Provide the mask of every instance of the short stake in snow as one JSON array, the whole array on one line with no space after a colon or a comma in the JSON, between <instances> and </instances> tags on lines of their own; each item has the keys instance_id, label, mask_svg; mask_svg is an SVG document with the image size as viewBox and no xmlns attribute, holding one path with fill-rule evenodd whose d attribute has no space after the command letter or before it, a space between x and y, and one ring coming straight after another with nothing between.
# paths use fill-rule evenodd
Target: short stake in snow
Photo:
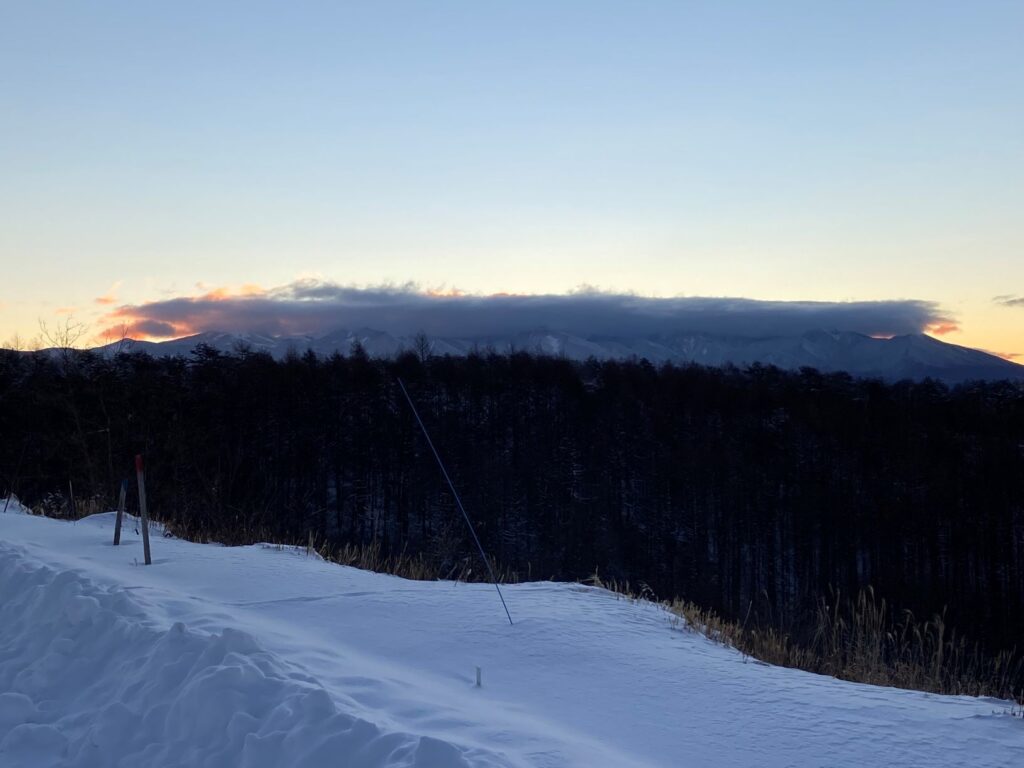
<instances>
[{"instance_id":1,"label":"short stake in snow","mask_svg":"<svg viewBox=\"0 0 1024 768\"><path fill-rule=\"evenodd\" d=\"M475 687L479 688L482 687L482 672L481 667L477 666L475 667L476 677L476 682Z\"/></svg>"},{"instance_id":2,"label":"short stake in snow","mask_svg":"<svg viewBox=\"0 0 1024 768\"><path fill-rule=\"evenodd\" d=\"M148 521L145 486L144 469L143 459L142 455L137 455L135 460L136 464L139 498L140 513L144 551L144 561L146 565L152 565L150 547Z\"/></svg>"},{"instance_id":3,"label":"short stake in snow","mask_svg":"<svg viewBox=\"0 0 1024 768\"><path fill-rule=\"evenodd\" d=\"M123 519L125 509L128 480L124 479L121 483L119 497L115 526L113 545L119 546Z\"/></svg>"}]
</instances>

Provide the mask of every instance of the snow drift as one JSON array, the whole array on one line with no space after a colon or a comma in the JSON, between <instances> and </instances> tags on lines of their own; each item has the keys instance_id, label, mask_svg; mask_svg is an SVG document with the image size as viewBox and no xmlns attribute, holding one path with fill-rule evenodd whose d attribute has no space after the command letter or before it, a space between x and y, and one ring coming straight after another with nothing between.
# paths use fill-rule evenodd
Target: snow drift
<instances>
[{"instance_id":1,"label":"snow drift","mask_svg":"<svg viewBox=\"0 0 1024 768\"><path fill-rule=\"evenodd\" d=\"M328 693L312 679L289 670L246 633L226 627L218 634L197 633L178 621L166 630L156 629L122 588L100 589L79 574L38 565L16 549L0 543L0 589L5 598L0 614L5 644L0 670L0 704L0 753L4 765L31 768L47 765L102 766L120 765L169 766L322 766L342 763L349 766L406 766L420 768L469 766L459 750L444 742L400 733L385 733L365 720L339 712Z\"/></svg>"}]
</instances>

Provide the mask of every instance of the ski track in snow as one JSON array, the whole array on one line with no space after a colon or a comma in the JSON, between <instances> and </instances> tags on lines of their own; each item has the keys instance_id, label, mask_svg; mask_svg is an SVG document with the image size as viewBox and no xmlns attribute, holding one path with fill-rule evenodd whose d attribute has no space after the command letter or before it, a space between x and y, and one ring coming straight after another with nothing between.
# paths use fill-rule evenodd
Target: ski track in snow
<instances>
[{"instance_id":1,"label":"ski track in snow","mask_svg":"<svg viewBox=\"0 0 1024 768\"><path fill-rule=\"evenodd\" d=\"M665 610L578 585L539 582L504 588L516 625L509 627L491 585L414 582L330 564L294 548L201 545L154 536L154 566L138 566L142 547L130 523L122 547L111 547L113 514L98 515L74 524L26 516L16 507L0 519L0 766L15 768L140 766L420 768L618 766L1024 766L1024 720L1006 715L1010 703L866 686L760 664L681 629ZM483 668L483 688L474 688L474 666Z\"/></svg>"}]
</instances>

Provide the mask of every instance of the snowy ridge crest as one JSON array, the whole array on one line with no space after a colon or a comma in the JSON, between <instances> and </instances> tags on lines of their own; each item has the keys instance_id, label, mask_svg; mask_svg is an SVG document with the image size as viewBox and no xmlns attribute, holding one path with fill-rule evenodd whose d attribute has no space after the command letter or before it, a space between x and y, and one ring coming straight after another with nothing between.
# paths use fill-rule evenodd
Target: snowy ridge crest
<instances>
[{"instance_id":1,"label":"snowy ridge crest","mask_svg":"<svg viewBox=\"0 0 1024 768\"><path fill-rule=\"evenodd\" d=\"M636 357L656 363L694 363L711 366L765 364L793 370L806 366L829 372L843 371L853 375L882 378L888 380L933 378L952 383L974 380L1024 380L1024 366L983 351L947 343L920 333L881 339L850 331L814 330L792 336L747 337L700 333L672 332L645 337L582 336L547 328L508 336L424 337L394 335L367 328L340 330L321 336L270 336L208 332L164 342L127 341L96 348L102 355L125 351L144 351L157 356L188 355L202 344L227 353L242 349L269 354L277 359L309 351L322 356L348 352L358 343L371 357L390 358L407 351L418 352L425 342L431 354L460 356L489 348L501 353L520 351L565 357L574 360L624 360Z\"/></svg>"}]
</instances>

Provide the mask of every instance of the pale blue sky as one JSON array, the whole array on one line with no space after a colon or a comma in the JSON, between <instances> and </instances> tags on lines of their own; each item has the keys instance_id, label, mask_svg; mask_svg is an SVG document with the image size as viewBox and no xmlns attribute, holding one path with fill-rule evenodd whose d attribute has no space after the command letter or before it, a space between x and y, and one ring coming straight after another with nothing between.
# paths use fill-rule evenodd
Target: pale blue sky
<instances>
[{"instance_id":1,"label":"pale blue sky","mask_svg":"<svg viewBox=\"0 0 1024 768\"><path fill-rule=\"evenodd\" d=\"M938 301L957 317L963 330L948 339L1009 352L1024 352L1024 309L996 307L991 297L1024 292L1024 3L426 2L0 2L0 264L0 335L32 333L37 319L72 306L88 322L101 310L91 302L118 282L117 301L132 304L215 286L279 285L310 274L342 283L415 282L470 291L560 292L581 284L652 294L826 300L909 298Z\"/></svg>"}]
</instances>

